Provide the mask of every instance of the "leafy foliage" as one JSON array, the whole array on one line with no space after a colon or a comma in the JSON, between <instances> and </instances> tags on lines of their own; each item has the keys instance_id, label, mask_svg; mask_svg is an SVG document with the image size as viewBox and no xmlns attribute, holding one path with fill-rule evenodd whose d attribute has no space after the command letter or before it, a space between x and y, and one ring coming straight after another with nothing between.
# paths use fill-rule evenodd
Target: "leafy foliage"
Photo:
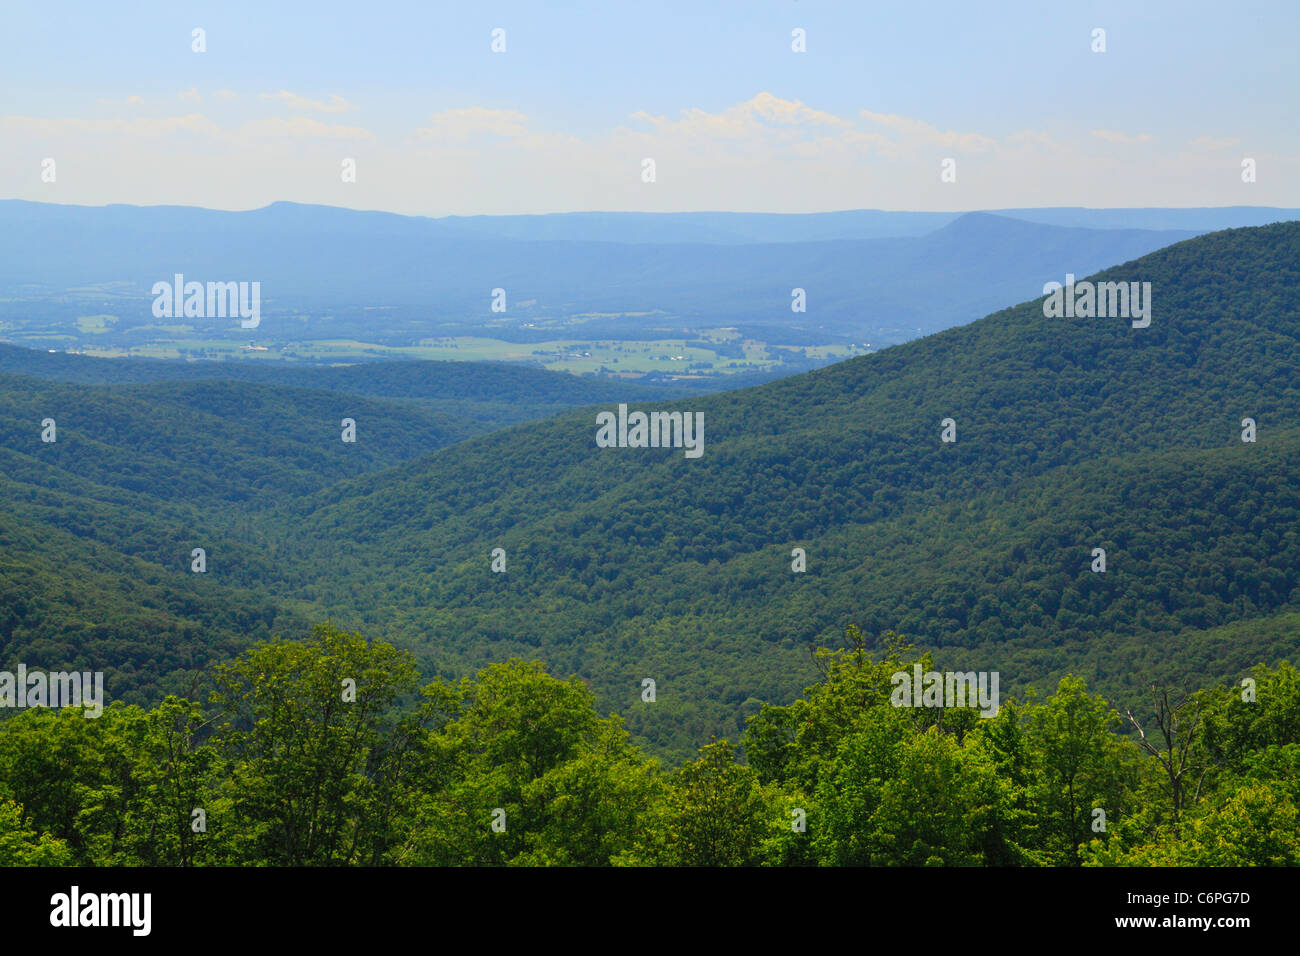
<instances>
[{"instance_id":1,"label":"leafy foliage","mask_svg":"<svg viewBox=\"0 0 1300 956\"><path fill-rule=\"evenodd\" d=\"M1167 792L1158 788L1162 753L1148 754L1115 732L1120 718L1106 701L1069 676L1044 700L1004 701L996 717L980 718L970 708L904 708L891 703L891 675L931 663L891 633L889 652L876 660L852 628L846 649L818 653L824 677L790 705L764 706L743 735L749 762L727 740L713 741L680 767L668 771L630 742L619 716L600 717L594 695L580 679L556 680L538 662L506 661L454 682L438 679L418 689L411 655L326 623L304 641L261 643L213 673L208 705L170 697L151 711L115 702L96 720L74 710L26 709L0 723L0 865L201 865L745 866L754 865L992 866L1003 865L1296 865L1300 742L1290 738L1300 706L1296 668L1255 668L1258 698L1250 703L1231 688L1208 688L1190 699L1206 730L1195 759L1207 769L1175 819Z\"/></svg>"}]
</instances>

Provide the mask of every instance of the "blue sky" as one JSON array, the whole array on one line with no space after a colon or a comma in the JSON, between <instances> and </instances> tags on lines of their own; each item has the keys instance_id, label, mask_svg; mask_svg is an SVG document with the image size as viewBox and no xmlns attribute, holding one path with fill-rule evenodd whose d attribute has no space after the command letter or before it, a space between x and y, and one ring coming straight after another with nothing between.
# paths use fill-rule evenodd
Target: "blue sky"
<instances>
[{"instance_id":1,"label":"blue sky","mask_svg":"<svg viewBox=\"0 0 1300 956\"><path fill-rule=\"evenodd\" d=\"M247 209L282 199L433 215L594 209L815 211L842 208L970 209L1028 205L1300 205L1300 125L1296 121L1299 3L831 3L806 0L676 3L262 3L7 3L0 17L0 197L66 202L184 203ZM1243 184L1239 167L1246 156L1257 162L1257 182ZM491 52L491 30L506 30L506 53ZM343 182L338 171L346 158L356 162L356 182ZM1091 52L1093 28L1106 30L1106 52ZM806 30L807 52L790 50L794 28ZM955 160L956 182L939 181L944 158ZM194 27L206 30L206 52L190 49ZM646 157L657 163L654 184L640 176ZM56 161L55 181L40 178L45 159Z\"/></svg>"}]
</instances>

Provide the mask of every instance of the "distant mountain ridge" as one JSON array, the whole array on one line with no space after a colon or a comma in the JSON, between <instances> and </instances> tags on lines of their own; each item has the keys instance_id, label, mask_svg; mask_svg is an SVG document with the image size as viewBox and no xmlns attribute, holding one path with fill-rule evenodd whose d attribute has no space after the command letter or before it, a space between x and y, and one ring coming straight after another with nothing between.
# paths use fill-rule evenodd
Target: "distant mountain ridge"
<instances>
[{"instance_id":1,"label":"distant mountain ridge","mask_svg":"<svg viewBox=\"0 0 1300 956\"><path fill-rule=\"evenodd\" d=\"M0 321L23 337L59 326L60 340L94 339L77 333L74 318L95 311L112 313L114 341L144 343L164 334L156 328L181 321L152 315L152 285L180 273L190 281L259 281L265 318L257 334L270 337L345 338L408 345L434 335L504 336L512 341L537 340L531 325L546 319L550 336L610 338L683 335L686 328L734 327L770 342L894 342L969 321L1006 304L1038 296L1045 282L1122 263L1202 231L1217 218L1268 218L1288 211L1188 211L1201 228L1143 230L1036 223L987 213L948 214L861 212L782 217L741 214L688 214L664 220L633 214L575 214L577 219L519 217L471 223L288 204L235 213L174 207L65 207L0 201L0 290L12 298L0 308ZM187 322L218 334L239 335L238 323L206 318ZM736 223L726 242L701 240L720 223ZM593 223L599 235L619 235L620 242L577 238ZM505 290L506 312L492 311L493 289ZM805 311L791 309L794 289L805 289ZM593 317L571 325L554 323L574 314ZM570 223L557 232L545 223Z\"/></svg>"},{"instance_id":2,"label":"distant mountain ridge","mask_svg":"<svg viewBox=\"0 0 1300 956\"><path fill-rule=\"evenodd\" d=\"M205 227L224 232L243 217L252 217L265 230L335 229L345 218L348 230L361 237L395 233L407 238L427 237L636 243L748 243L850 240L923 236L973 211L1044 224L1079 228L1208 231L1300 219L1300 210L1277 207L1121 208L1052 207L933 212L855 210L815 213L750 213L704 212L674 213L605 212L428 217L279 201L255 210L236 212L181 206L139 206L120 204L85 206L37 203L25 200L0 200L0 223L10 226L36 225L53 210L71 222L91 210L103 210L107 225L126 228L141 211L154 215L153 227L163 232L191 229L196 213L212 214Z\"/></svg>"}]
</instances>

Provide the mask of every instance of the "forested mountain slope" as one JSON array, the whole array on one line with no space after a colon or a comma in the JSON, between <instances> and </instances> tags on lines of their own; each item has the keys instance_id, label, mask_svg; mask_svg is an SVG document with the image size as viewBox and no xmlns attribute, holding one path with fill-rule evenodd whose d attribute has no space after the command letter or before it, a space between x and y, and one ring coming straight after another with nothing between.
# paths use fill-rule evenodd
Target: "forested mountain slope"
<instances>
[{"instance_id":1,"label":"forested mountain slope","mask_svg":"<svg viewBox=\"0 0 1300 956\"><path fill-rule=\"evenodd\" d=\"M806 644L857 620L870 632L896 626L961 667L997 666L1012 680L1041 678L1062 668L1099 669L1102 654L1141 661L1137 646L1290 608L1296 601L1291 473L1299 428L1300 225L1290 223L1203 236L1107 271L1095 279L1152 283L1151 326L1135 329L1127 318L1046 318L1041 299L902 347L761 387L675 404L705 416L705 452L691 461L678 449L596 448L594 413L576 413L502 432L318 493L299 541L331 544L333 572L303 576L302 594L350 620L425 649L428 665L446 668L523 652L592 678L612 706L634 701L641 677L653 675L666 690L630 723L657 741L678 741L734 726L750 700L781 698L807 679ZM507 574L491 574L488 555L497 546L510 556ZM807 549L808 573L792 574L790 551ZM1090 571L1093 547L1109 551L1105 575ZM1245 416L1258 422L1258 443L1239 440ZM940 442L941 419L956 420L957 443ZM1138 688L1143 675L1126 671L1109 682Z\"/></svg>"},{"instance_id":2,"label":"forested mountain slope","mask_svg":"<svg viewBox=\"0 0 1300 956\"><path fill-rule=\"evenodd\" d=\"M1295 652L1300 590L1294 470L1300 450L1300 223L1204 235L1106 271L1094 279L1151 283L1151 325L1135 329L1128 318L1046 318L1041 298L907 345L751 389L677 401L633 401L631 408L703 414L704 454L689 459L681 448L597 448L596 412L616 409L614 400L454 443L469 427L421 404L238 383L168 383L103 389L9 378L0 429L6 522L4 586L21 589L27 612L0 634L6 657L34 646L106 668L114 640L130 646L137 677L123 680L133 695L159 685L140 676L153 667L174 675L241 642L239 613L253 614L252 637L324 616L414 649L425 671L455 674L520 653L590 680L602 706L626 712L631 728L662 753L681 757L716 733L733 734L761 700L788 701L814 677L807 648L859 623L870 637L897 628L949 669L999 669L1005 692L1074 671L1116 699L1138 695L1148 677L1208 684ZM122 614L93 654L76 632L60 638L71 595L45 584L63 559L89 569L76 599L95 609L117 607L130 579L190 628L147 661L137 618ZM339 442L338 419L356 406L358 443ZM40 445L38 424L47 414L60 420L60 443ZM189 574L190 547L208 547L208 573ZM640 705L641 680L657 681L656 704ZM806 549L807 573L791 573L793 548ZM1242 443L1242 418L1257 422L1258 442ZM957 441L941 442L941 420L954 420ZM1106 573L1091 571L1095 548L1106 549ZM490 553L505 549L506 572L493 573ZM35 594L63 602L43 612Z\"/></svg>"}]
</instances>

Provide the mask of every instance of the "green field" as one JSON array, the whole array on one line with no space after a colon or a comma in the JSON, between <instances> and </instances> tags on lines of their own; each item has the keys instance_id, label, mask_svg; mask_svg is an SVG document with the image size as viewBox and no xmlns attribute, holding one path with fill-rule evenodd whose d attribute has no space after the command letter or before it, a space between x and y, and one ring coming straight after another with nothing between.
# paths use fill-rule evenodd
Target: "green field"
<instances>
[{"instance_id":1,"label":"green field","mask_svg":"<svg viewBox=\"0 0 1300 956\"><path fill-rule=\"evenodd\" d=\"M578 374L606 371L615 374L641 375L650 372L689 374L753 372L777 367L793 359L830 362L861 354L863 349L844 346L793 347L747 339L723 329L700 333L689 346L684 338L633 340L579 340L564 338L522 344L493 338L462 336L427 338L410 347L391 347L349 339L289 340L259 338L251 329L247 339L225 336L218 338L187 337L163 338L136 346L85 347L77 350L96 357L201 358L232 358L310 360L342 363L374 358L520 362ZM78 320L78 329L91 335L108 329L92 320L111 320L112 316L89 316ZM183 333L189 329L151 327L150 332ZM718 350L699 346L700 341L719 345Z\"/></svg>"},{"instance_id":2,"label":"green field","mask_svg":"<svg viewBox=\"0 0 1300 956\"><path fill-rule=\"evenodd\" d=\"M98 315L79 316L76 320L77 331L87 334L101 334L109 331L111 326L117 324L118 316L102 314Z\"/></svg>"}]
</instances>

